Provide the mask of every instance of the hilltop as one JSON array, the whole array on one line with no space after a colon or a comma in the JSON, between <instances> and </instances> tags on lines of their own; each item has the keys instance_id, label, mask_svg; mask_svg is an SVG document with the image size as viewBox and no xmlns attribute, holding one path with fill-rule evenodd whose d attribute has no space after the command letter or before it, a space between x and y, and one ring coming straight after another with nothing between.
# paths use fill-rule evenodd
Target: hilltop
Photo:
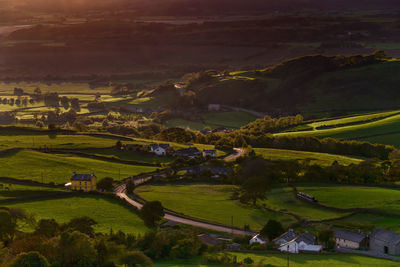
<instances>
[{"instance_id":1,"label":"hilltop","mask_svg":"<svg viewBox=\"0 0 400 267\"><path fill-rule=\"evenodd\" d=\"M399 95L398 89L400 68L400 60L388 58L380 51L370 55L340 56L328 57L330 56L316 55L306 56L288 60L265 69L234 72L215 72L211 71L195 74L187 82L187 90L195 92L195 104L201 106L211 103L216 103L260 111L275 115L300 113L306 115L317 115L321 113L335 116L367 111L394 109L398 107L397 99Z\"/></svg>"}]
</instances>

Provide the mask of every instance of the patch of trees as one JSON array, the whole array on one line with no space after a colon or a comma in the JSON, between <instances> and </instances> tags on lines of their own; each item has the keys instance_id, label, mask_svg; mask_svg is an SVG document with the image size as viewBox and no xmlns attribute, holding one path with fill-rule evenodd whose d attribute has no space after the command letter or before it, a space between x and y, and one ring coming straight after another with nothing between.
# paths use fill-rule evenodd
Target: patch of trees
<instances>
[{"instance_id":1,"label":"patch of trees","mask_svg":"<svg viewBox=\"0 0 400 267\"><path fill-rule=\"evenodd\" d=\"M279 131L285 129L289 127L298 125L303 123L303 117L299 114L295 116L282 117L276 118L271 118L270 116L266 116L262 119L258 119L242 127L240 129L248 134L259 135L267 133L271 133Z\"/></svg>"},{"instance_id":2,"label":"patch of trees","mask_svg":"<svg viewBox=\"0 0 400 267\"><path fill-rule=\"evenodd\" d=\"M137 236L120 231L116 232L112 230L108 233L94 233L95 221L87 217L75 218L68 222L60 224L53 219L42 219L36 223L32 221L31 225L36 230L32 233L24 233L17 230L17 225L29 221L30 216L21 210L0 208L0 241L3 245L0 249L0 263L6 266L38 266L42 267L53 266L67 267L72 266L85 266L89 267L102 266L137 266L148 267L152 266L152 259L161 259L165 258L176 259L185 259L197 256L204 252L207 248L197 237L198 233L194 230L188 229L162 229L158 231L150 232L143 236Z\"/></svg>"}]
</instances>

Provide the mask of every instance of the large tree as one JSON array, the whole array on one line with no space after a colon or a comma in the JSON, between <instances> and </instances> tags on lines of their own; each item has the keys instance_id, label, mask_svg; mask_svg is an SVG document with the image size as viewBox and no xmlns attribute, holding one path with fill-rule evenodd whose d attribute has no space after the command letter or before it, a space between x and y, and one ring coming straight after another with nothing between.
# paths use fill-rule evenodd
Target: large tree
<instances>
[{"instance_id":1,"label":"large tree","mask_svg":"<svg viewBox=\"0 0 400 267\"><path fill-rule=\"evenodd\" d=\"M152 201L150 202L146 202L143 206L140 212L141 216L147 225L154 226L156 222L161 220L164 215L164 210L160 201Z\"/></svg>"},{"instance_id":2,"label":"large tree","mask_svg":"<svg viewBox=\"0 0 400 267\"><path fill-rule=\"evenodd\" d=\"M269 220L265 226L263 228L260 233L263 237L264 236L268 237L269 240L272 240L284 233L284 230L280 222L275 220Z\"/></svg>"},{"instance_id":3,"label":"large tree","mask_svg":"<svg viewBox=\"0 0 400 267\"><path fill-rule=\"evenodd\" d=\"M17 256L11 264L10 266L13 267L46 267L50 266L46 258L37 252L31 252L27 253L22 253Z\"/></svg>"}]
</instances>

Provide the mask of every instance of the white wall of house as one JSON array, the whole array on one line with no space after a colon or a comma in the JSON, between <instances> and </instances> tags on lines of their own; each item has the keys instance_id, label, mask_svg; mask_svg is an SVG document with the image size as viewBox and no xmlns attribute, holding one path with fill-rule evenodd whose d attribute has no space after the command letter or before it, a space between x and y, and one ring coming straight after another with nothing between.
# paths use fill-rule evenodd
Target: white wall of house
<instances>
[{"instance_id":1,"label":"white wall of house","mask_svg":"<svg viewBox=\"0 0 400 267\"><path fill-rule=\"evenodd\" d=\"M251 244L257 243L261 244L265 244L266 242L257 235L258 236L254 236L249 242Z\"/></svg>"},{"instance_id":2,"label":"white wall of house","mask_svg":"<svg viewBox=\"0 0 400 267\"><path fill-rule=\"evenodd\" d=\"M281 252L298 253L301 251L308 252L321 252L322 250L322 246L320 245L311 245L307 244L302 241L299 243L295 242L297 241L292 241L281 246L279 249Z\"/></svg>"},{"instance_id":3,"label":"white wall of house","mask_svg":"<svg viewBox=\"0 0 400 267\"><path fill-rule=\"evenodd\" d=\"M295 253L299 253L299 247L297 243L295 242L290 242L285 244L280 247L279 248L280 251L283 252Z\"/></svg>"},{"instance_id":4,"label":"white wall of house","mask_svg":"<svg viewBox=\"0 0 400 267\"><path fill-rule=\"evenodd\" d=\"M352 249L358 249L360 248L360 244L356 242L339 238L336 238L336 245L340 247Z\"/></svg>"},{"instance_id":5,"label":"white wall of house","mask_svg":"<svg viewBox=\"0 0 400 267\"><path fill-rule=\"evenodd\" d=\"M160 147L159 147L155 149L152 148L151 151L152 152L159 156L166 155L166 150Z\"/></svg>"}]
</instances>

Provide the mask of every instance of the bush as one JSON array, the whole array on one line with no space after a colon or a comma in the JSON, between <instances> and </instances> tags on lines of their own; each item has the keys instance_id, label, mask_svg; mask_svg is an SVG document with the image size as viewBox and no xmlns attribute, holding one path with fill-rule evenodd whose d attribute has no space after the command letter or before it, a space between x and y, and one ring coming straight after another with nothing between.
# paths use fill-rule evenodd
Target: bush
<instances>
[{"instance_id":1,"label":"bush","mask_svg":"<svg viewBox=\"0 0 400 267\"><path fill-rule=\"evenodd\" d=\"M46 267L50 266L46 258L37 252L30 252L28 253L22 253L17 256L11 264L10 266L13 267Z\"/></svg>"}]
</instances>

